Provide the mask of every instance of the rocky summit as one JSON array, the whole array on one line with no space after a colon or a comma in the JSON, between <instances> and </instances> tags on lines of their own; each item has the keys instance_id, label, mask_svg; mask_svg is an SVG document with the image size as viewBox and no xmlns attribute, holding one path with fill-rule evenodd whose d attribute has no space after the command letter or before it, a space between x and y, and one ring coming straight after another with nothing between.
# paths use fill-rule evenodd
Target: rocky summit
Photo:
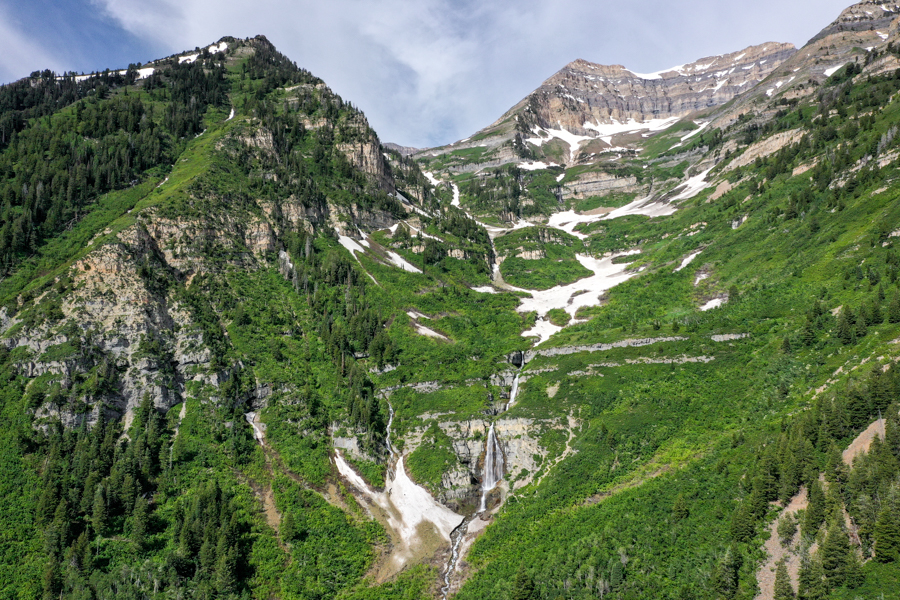
<instances>
[{"instance_id":1,"label":"rocky summit","mask_svg":"<svg viewBox=\"0 0 900 600\"><path fill-rule=\"evenodd\" d=\"M22 599L383 599L536 600L612 598L806 600L898 597L900 574L900 10L894 2L866 1L850 7L802 48L772 42L647 75L576 59L489 126L460 142L429 150L382 143L363 113L263 38L233 38L129 68L82 75L37 72L0 90L0 597Z\"/></svg>"}]
</instances>

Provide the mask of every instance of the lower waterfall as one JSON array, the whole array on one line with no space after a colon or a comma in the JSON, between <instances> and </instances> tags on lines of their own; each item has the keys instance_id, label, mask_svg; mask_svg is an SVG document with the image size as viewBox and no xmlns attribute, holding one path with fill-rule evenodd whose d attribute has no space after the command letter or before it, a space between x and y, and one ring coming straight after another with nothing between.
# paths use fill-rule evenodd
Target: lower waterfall
<instances>
[{"instance_id":1,"label":"lower waterfall","mask_svg":"<svg viewBox=\"0 0 900 600\"><path fill-rule=\"evenodd\" d=\"M482 493L480 507L478 512L483 513L486 509L486 504L488 496L502 478L504 474L504 463L502 450L495 434L494 424L490 425L485 451L484 473L482 483Z\"/></svg>"}]
</instances>

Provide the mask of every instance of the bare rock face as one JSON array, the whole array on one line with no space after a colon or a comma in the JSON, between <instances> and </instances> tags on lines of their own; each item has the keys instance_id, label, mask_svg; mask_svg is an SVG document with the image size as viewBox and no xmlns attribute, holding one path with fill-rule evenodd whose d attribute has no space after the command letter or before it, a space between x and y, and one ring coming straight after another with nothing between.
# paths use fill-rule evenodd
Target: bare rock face
<instances>
[{"instance_id":1,"label":"bare rock face","mask_svg":"<svg viewBox=\"0 0 900 600\"><path fill-rule=\"evenodd\" d=\"M549 79L525 101L524 118L526 126L565 130L583 136L595 136L598 126L615 122L624 123L632 120L641 123L654 120L684 117L700 110L722 105L759 83L797 51L792 44L769 43L726 55L706 58L662 72L647 74L635 73L619 65L605 66L577 59Z\"/></svg>"},{"instance_id":2,"label":"bare rock face","mask_svg":"<svg viewBox=\"0 0 900 600\"><path fill-rule=\"evenodd\" d=\"M893 0L864 0L845 9L837 19L813 38L810 44L837 33L846 32L855 32L881 30L886 31L900 14L900 3Z\"/></svg>"},{"instance_id":3,"label":"bare rock face","mask_svg":"<svg viewBox=\"0 0 900 600\"><path fill-rule=\"evenodd\" d=\"M476 163L462 161L458 166L451 160L446 169L452 172L477 171L484 168L528 161L526 149L530 143L541 147L536 153L537 158L569 166L580 162L579 151L589 154L601 152L612 147L630 148L648 131L659 130L681 118L721 106L752 89L778 69L797 52L793 45L771 42L729 54L701 59L689 64L650 74L635 73L620 65L600 65L579 59L566 66L492 124L468 140L440 148L421 151L418 156L437 156L476 146L485 146L484 159ZM580 196L578 190L570 196Z\"/></svg>"}]
</instances>

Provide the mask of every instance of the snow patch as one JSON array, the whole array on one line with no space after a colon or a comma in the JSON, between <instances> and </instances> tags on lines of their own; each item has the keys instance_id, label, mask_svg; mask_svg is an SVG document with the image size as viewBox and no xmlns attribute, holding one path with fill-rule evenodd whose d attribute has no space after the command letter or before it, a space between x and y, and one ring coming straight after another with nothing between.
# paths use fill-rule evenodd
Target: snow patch
<instances>
[{"instance_id":1,"label":"snow patch","mask_svg":"<svg viewBox=\"0 0 900 600\"><path fill-rule=\"evenodd\" d=\"M235 110L232 106L229 117L225 120L228 121L232 120L235 116Z\"/></svg>"},{"instance_id":2,"label":"snow patch","mask_svg":"<svg viewBox=\"0 0 900 600\"><path fill-rule=\"evenodd\" d=\"M417 332L421 335L444 341L451 341L447 337L428 328L418 324L415 324L415 328Z\"/></svg>"},{"instance_id":3,"label":"snow patch","mask_svg":"<svg viewBox=\"0 0 900 600\"><path fill-rule=\"evenodd\" d=\"M700 307L700 311L705 312L719 307L725 304L726 300L722 298L715 298L706 303Z\"/></svg>"},{"instance_id":4,"label":"snow patch","mask_svg":"<svg viewBox=\"0 0 900 600\"><path fill-rule=\"evenodd\" d=\"M611 144L611 136L618 135L616 134L648 130L652 132L659 131L666 129L679 121L680 117L674 117L667 119L652 119L644 122L640 122L634 119L622 122L613 120L612 123L597 123L585 122L582 126L586 129L596 131L598 134L606 143Z\"/></svg>"},{"instance_id":5,"label":"snow patch","mask_svg":"<svg viewBox=\"0 0 900 600\"><path fill-rule=\"evenodd\" d=\"M698 256L702 253L702 249L689 255L684 259L679 267L674 270L674 272L679 272L685 268Z\"/></svg>"},{"instance_id":6,"label":"snow patch","mask_svg":"<svg viewBox=\"0 0 900 600\"><path fill-rule=\"evenodd\" d=\"M711 121L702 123L695 122L695 124L699 125L699 128L690 132L682 138L682 142L683 142L703 132L711 123Z\"/></svg>"},{"instance_id":7,"label":"snow patch","mask_svg":"<svg viewBox=\"0 0 900 600\"><path fill-rule=\"evenodd\" d=\"M529 163L522 163L518 165L521 169L529 171L541 170L542 169L547 169L551 167L560 166L553 163L545 163L541 161L536 161Z\"/></svg>"},{"instance_id":8,"label":"snow patch","mask_svg":"<svg viewBox=\"0 0 900 600\"><path fill-rule=\"evenodd\" d=\"M400 567L413 557L413 550L419 542L419 530L421 526L432 525L446 542L451 542L451 533L463 522L464 518L439 503L423 488L415 484L406 473L404 465L405 456L400 457L394 470L393 478L388 478L384 492L377 492L371 489L344 459L339 451L335 451L334 460L339 472L347 479L350 484L384 510L388 524L400 537L399 548L395 548L394 556Z\"/></svg>"},{"instance_id":9,"label":"snow patch","mask_svg":"<svg viewBox=\"0 0 900 600\"><path fill-rule=\"evenodd\" d=\"M633 71L627 70L632 74L641 79L648 80L657 80L662 79L662 75L667 73L674 72L681 74L684 69L685 65L678 65L678 66L668 69L651 73L638 73Z\"/></svg>"},{"instance_id":10,"label":"snow patch","mask_svg":"<svg viewBox=\"0 0 900 600\"><path fill-rule=\"evenodd\" d=\"M827 77L830 77L839 70L844 67L846 63L844 63L825 70L823 74Z\"/></svg>"},{"instance_id":11,"label":"snow patch","mask_svg":"<svg viewBox=\"0 0 900 600\"><path fill-rule=\"evenodd\" d=\"M532 298L523 298L517 310L522 313L537 312L538 320L534 328L522 333L524 337L540 337L539 344L561 329L546 320L547 313L554 308L564 309L573 319L580 308L600 305L601 294L638 274L634 271L630 271L627 264L614 264L614 259L618 257L639 254L639 249L599 259L584 255L575 255L580 264L595 274L570 284L557 286L548 290L539 291L510 288L516 291L529 292Z\"/></svg>"},{"instance_id":12,"label":"snow patch","mask_svg":"<svg viewBox=\"0 0 900 600\"><path fill-rule=\"evenodd\" d=\"M471 288L474 292L493 294L498 294L499 292L498 290L490 286L483 286L479 287Z\"/></svg>"},{"instance_id":13,"label":"snow patch","mask_svg":"<svg viewBox=\"0 0 900 600\"><path fill-rule=\"evenodd\" d=\"M179 57L179 64L187 63L191 64L195 62L199 56L199 53L190 55L187 56Z\"/></svg>"},{"instance_id":14,"label":"snow patch","mask_svg":"<svg viewBox=\"0 0 900 600\"><path fill-rule=\"evenodd\" d=\"M680 186L677 187L676 190L683 188L685 189L669 201L672 203L692 198L711 185L705 179L712 169L711 168L689 179Z\"/></svg>"},{"instance_id":15,"label":"snow patch","mask_svg":"<svg viewBox=\"0 0 900 600\"><path fill-rule=\"evenodd\" d=\"M391 263L405 271L421 274L422 271L407 261L397 253L392 251L387 251L387 256Z\"/></svg>"}]
</instances>

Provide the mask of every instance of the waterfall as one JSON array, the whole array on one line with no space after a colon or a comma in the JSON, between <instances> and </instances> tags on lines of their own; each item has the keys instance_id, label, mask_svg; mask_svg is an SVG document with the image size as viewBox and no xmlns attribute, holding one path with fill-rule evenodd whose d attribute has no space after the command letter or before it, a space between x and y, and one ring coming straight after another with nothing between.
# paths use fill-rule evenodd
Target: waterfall
<instances>
[{"instance_id":1,"label":"waterfall","mask_svg":"<svg viewBox=\"0 0 900 600\"><path fill-rule=\"evenodd\" d=\"M521 372L524 368L524 362L519 372L515 376L511 388L509 399L504 408L504 412L508 411L515 402L516 397L518 393Z\"/></svg>"},{"instance_id":2,"label":"waterfall","mask_svg":"<svg viewBox=\"0 0 900 600\"><path fill-rule=\"evenodd\" d=\"M480 508L478 512L483 513L486 509L487 497L504 475L504 467L502 451L499 442L496 438L494 424L491 424L488 434L485 453L484 471L482 483L482 492Z\"/></svg>"},{"instance_id":3,"label":"waterfall","mask_svg":"<svg viewBox=\"0 0 900 600\"><path fill-rule=\"evenodd\" d=\"M385 442L390 455L390 458L392 461L395 455L395 451L391 443L391 432L392 424L394 417L394 410L390 402L388 402L389 412L389 420L387 424L386 431L386 435Z\"/></svg>"}]
</instances>

